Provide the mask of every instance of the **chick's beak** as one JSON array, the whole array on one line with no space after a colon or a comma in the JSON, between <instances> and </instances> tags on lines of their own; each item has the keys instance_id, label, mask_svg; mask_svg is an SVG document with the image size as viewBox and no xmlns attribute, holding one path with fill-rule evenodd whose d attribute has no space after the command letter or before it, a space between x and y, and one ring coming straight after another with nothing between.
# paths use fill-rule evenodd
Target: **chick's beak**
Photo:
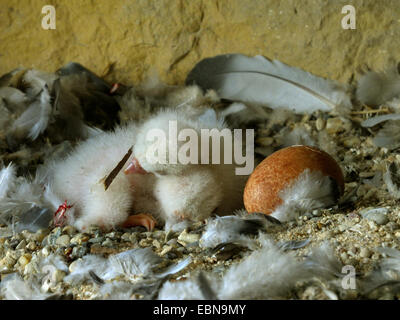
<instances>
[{"instance_id":1,"label":"chick's beak","mask_svg":"<svg viewBox=\"0 0 400 320\"><path fill-rule=\"evenodd\" d=\"M133 158L132 160L124 171L125 174L130 174L134 173L141 174L146 174L147 172L141 166L137 158Z\"/></svg>"}]
</instances>

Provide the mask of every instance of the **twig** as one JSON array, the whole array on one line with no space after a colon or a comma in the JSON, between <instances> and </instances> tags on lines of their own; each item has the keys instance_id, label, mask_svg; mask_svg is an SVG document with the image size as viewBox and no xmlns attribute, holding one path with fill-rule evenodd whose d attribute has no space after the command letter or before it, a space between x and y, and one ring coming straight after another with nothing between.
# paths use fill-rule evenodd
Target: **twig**
<instances>
[{"instance_id":1,"label":"twig","mask_svg":"<svg viewBox=\"0 0 400 320\"><path fill-rule=\"evenodd\" d=\"M106 191L110 185L127 161L131 155L132 153L132 148L134 147L131 147L122 159L117 165L104 180L104 185Z\"/></svg>"}]
</instances>

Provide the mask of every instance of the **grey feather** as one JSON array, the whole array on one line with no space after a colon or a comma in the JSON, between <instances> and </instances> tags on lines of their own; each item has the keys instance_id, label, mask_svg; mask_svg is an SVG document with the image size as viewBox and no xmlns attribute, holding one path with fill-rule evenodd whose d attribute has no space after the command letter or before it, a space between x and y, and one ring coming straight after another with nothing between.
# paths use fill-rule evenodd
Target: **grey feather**
<instances>
[{"instance_id":1,"label":"grey feather","mask_svg":"<svg viewBox=\"0 0 400 320\"><path fill-rule=\"evenodd\" d=\"M400 120L388 120L382 128L381 128L373 139L373 142L377 147L386 148L390 150L396 149L400 147Z\"/></svg>"},{"instance_id":2,"label":"grey feather","mask_svg":"<svg viewBox=\"0 0 400 320\"><path fill-rule=\"evenodd\" d=\"M365 104L372 106L378 106L400 95L400 76L397 67L393 67L388 69L384 72L369 72L362 76L359 80L357 85L356 96L359 101Z\"/></svg>"},{"instance_id":3,"label":"grey feather","mask_svg":"<svg viewBox=\"0 0 400 320\"><path fill-rule=\"evenodd\" d=\"M330 111L336 107L342 106L350 107L351 103L344 87L332 81L317 77L300 69L288 66L277 60L271 61L262 56L249 57L239 54L228 54L205 59L199 62L187 77L186 84L196 84L205 89L215 89L221 98L236 101L255 103L268 106L274 109L284 107L291 109L299 113L310 113L316 110Z\"/></svg>"},{"instance_id":4,"label":"grey feather","mask_svg":"<svg viewBox=\"0 0 400 320\"><path fill-rule=\"evenodd\" d=\"M41 229L45 229L49 227L51 220L52 222L53 214L51 209L35 206L20 215L19 220L16 225L16 232L20 232L24 230L27 230L34 233Z\"/></svg>"},{"instance_id":5,"label":"grey feather","mask_svg":"<svg viewBox=\"0 0 400 320\"><path fill-rule=\"evenodd\" d=\"M235 242L247 246L252 246L253 240L248 236L253 236L258 235L260 231L265 231L273 227L279 227L281 223L277 219L264 214L254 213L249 214L244 210L238 210L235 215L216 217L208 220L206 227L199 242L201 247L215 248L218 244Z\"/></svg>"},{"instance_id":6,"label":"grey feather","mask_svg":"<svg viewBox=\"0 0 400 320\"><path fill-rule=\"evenodd\" d=\"M29 131L28 136L30 139L35 140L46 129L50 119L51 111L52 113L51 97L49 93L47 85L45 85L42 89L37 98L31 103L26 111L15 121L13 126L14 130L18 130Z\"/></svg>"},{"instance_id":7,"label":"grey feather","mask_svg":"<svg viewBox=\"0 0 400 320\"><path fill-rule=\"evenodd\" d=\"M366 120L361 123L361 126L364 127L368 128L389 120L400 120L400 114L385 114L387 115L382 115L373 117Z\"/></svg>"}]
</instances>

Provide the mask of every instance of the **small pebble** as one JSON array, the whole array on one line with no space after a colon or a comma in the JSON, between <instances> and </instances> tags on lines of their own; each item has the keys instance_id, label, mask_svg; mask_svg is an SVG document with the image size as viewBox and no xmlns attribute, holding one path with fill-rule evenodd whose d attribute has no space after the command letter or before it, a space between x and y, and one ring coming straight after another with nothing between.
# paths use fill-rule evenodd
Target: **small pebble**
<instances>
[{"instance_id":1,"label":"small pebble","mask_svg":"<svg viewBox=\"0 0 400 320\"><path fill-rule=\"evenodd\" d=\"M3 259L0 260L0 272L12 270L14 266L17 261L17 259L14 254L9 251L8 251L6 255Z\"/></svg>"},{"instance_id":2,"label":"small pebble","mask_svg":"<svg viewBox=\"0 0 400 320\"><path fill-rule=\"evenodd\" d=\"M23 255L18 259L18 263L21 267L25 267L31 260L32 256L28 253L27 253Z\"/></svg>"},{"instance_id":3,"label":"small pebble","mask_svg":"<svg viewBox=\"0 0 400 320\"><path fill-rule=\"evenodd\" d=\"M33 241L42 242L44 238L48 235L50 231L47 229L41 229L37 231L32 237L32 239Z\"/></svg>"},{"instance_id":4,"label":"small pebble","mask_svg":"<svg viewBox=\"0 0 400 320\"><path fill-rule=\"evenodd\" d=\"M315 123L316 127L317 130L320 131L324 129L325 127L325 123L326 123L324 119L320 118L318 118Z\"/></svg>"},{"instance_id":5,"label":"small pebble","mask_svg":"<svg viewBox=\"0 0 400 320\"><path fill-rule=\"evenodd\" d=\"M33 234L27 230L23 230L23 232L22 230L20 234L25 238L25 239L30 240Z\"/></svg>"},{"instance_id":6,"label":"small pebble","mask_svg":"<svg viewBox=\"0 0 400 320\"><path fill-rule=\"evenodd\" d=\"M326 132L328 132L330 134L335 134L341 131L343 131L343 122L340 118L334 117L336 118L329 118L326 123Z\"/></svg>"},{"instance_id":7,"label":"small pebble","mask_svg":"<svg viewBox=\"0 0 400 320\"><path fill-rule=\"evenodd\" d=\"M318 217L322 215L322 210L318 209L314 209L312 212L312 214L314 217Z\"/></svg>"},{"instance_id":8,"label":"small pebble","mask_svg":"<svg viewBox=\"0 0 400 320\"><path fill-rule=\"evenodd\" d=\"M188 233L186 229L179 235L178 240L179 242L188 243L192 243L200 240L200 236L201 235L193 233Z\"/></svg>"},{"instance_id":9,"label":"small pebble","mask_svg":"<svg viewBox=\"0 0 400 320\"><path fill-rule=\"evenodd\" d=\"M152 245L158 249L162 248L161 247L161 245L160 241L159 241L156 239L154 239L152 243Z\"/></svg>"},{"instance_id":10,"label":"small pebble","mask_svg":"<svg viewBox=\"0 0 400 320\"><path fill-rule=\"evenodd\" d=\"M108 233L104 236L111 239L112 239L112 240L116 238L116 233L115 232L111 232L109 233Z\"/></svg>"},{"instance_id":11,"label":"small pebble","mask_svg":"<svg viewBox=\"0 0 400 320\"><path fill-rule=\"evenodd\" d=\"M131 233L125 232L127 233L122 234L121 239L122 240L128 242L130 241Z\"/></svg>"},{"instance_id":12,"label":"small pebble","mask_svg":"<svg viewBox=\"0 0 400 320\"><path fill-rule=\"evenodd\" d=\"M85 234L80 233L76 235L71 239L71 244L76 245L80 245L85 242L89 241L89 236Z\"/></svg>"},{"instance_id":13,"label":"small pebble","mask_svg":"<svg viewBox=\"0 0 400 320\"><path fill-rule=\"evenodd\" d=\"M69 235L65 235L67 234L63 235L57 238L56 243L58 245L65 247L69 246L70 242L70 238Z\"/></svg>"},{"instance_id":14,"label":"small pebble","mask_svg":"<svg viewBox=\"0 0 400 320\"><path fill-rule=\"evenodd\" d=\"M79 259L74 261L69 265L69 269L68 267L70 273L74 272L75 271L77 267L80 262L81 259Z\"/></svg>"},{"instance_id":15,"label":"small pebble","mask_svg":"<svg viewBox=\"0 0 400 320\"><path fill-rule=\"evenodd\" d=\"M92 243L100 243L104 241L106 239L103 237L96 237L92 238L87 242Z\"/></svg>"},{"instance_id":16,"label":"small pebble","mask_svg":"<svg viewBox=\"0 0 400 320\"><path fill-rule=\"evenodd\" d=\"M147 247L151 245L152 244L152 240L150 239L142 239L139 241L139 245L142 247Z\"/></svg>"},{"instance_id":17,"label":"small pebble","mask_svg":"<svg viewBox=\"0 0 400 320\"><path fill-rule=\"evenodd\" d=\"M77 229L74 227L70 225L68 225L64 227L62 231L70 236L73 236L76 232L77 234Z\"/></svg>"},{"instance_id":18,"label":"small pebble","mask_svg":"<svg viewBox=\"0 0 400 320\"><path fill-rule=\"evenodd\" d=\"M378 253L374 253L371 257L371 259L376 261L379 260L380 256L380 254Z\"/></svg>"},{"instance_id":19,"label":"small pebble","mask_svg":"<svg viewBox=\"0 0 400 320\"><path fill-rule=\"evenodd\" d=\"M86 246L77 246L73 248L71 254L71 258L75 259L76 258L80 258L84 256L87 252L88 250Z\"/></svg>"},{"instance_id":20,"label":"small pebble","mask_svg":"<svg viewBox=\"0 0 400 320\"><path fill-rule=\"evenodd\" d=\"M371 253L369 249L367 248L361 248L360 253L360 257L365 258L366 258L370 257Z\"/></svg>"},{"instance_id":21,"label":"small pebble","mask_svg":"<svg viewBox=\"0 0 400 320\"><path fill-rule=\"evenodd\" d=\"M170 245L175 246L177 243L177 239L175 238L171 238L173 239L168 240L167 244Z\"/></svg>"},{"instance_id":22,"label":"small pebble","mask_svg":"<svg viewBox=\"0 0 400 320\"><path fill-rule=\"evenodd\" d=\"M114 242L109 238L105 238L107 239L103 242L102 243L101 245L104 247L108 247L110 248L114 246Z\"/></svg>"},{"instance_id":23,"label":"small pebble","mask_svg":"<svg viewBox=\"0 0 400 320\"><path fill-rule=\"evenodd\" d=\"M373 231L379 230L378 229L378 228L375 222L374 221L370 221L368 222L369 228Z\"/></svg>"},{"instance_id":24,"label":"small pebble","mask_svg":"<svg viewBox=\"0 0 400 320\"><path fill-rule=\"evenodd\" d=\"M30 241L27 245L26 248L29 250L34 251L37 247L34 241Z\"/></svg>"},{"instance_id":25,"label":"small pebble","mask_svg":"<svg viewBox=\"0 0 400 320\"><path fill-rule=\"evenodd\" d=\"M51 252L48 246L45 246L41 251L42 255L45 257L47 257L50 253Z\"/></svg>"},{"instance_id":26,"label":"small pebble","mask_svg":"<svg viewBox=\"0 0 400 320\"><path fill-rule=\"evenodd\" d=\"M386 215L388 211L388 209L384 208L373 208L369 207L371 208L367 208L360 211L361 216L371 221L373 221L378 225L384 225L389 222L389 220Z\"/></svg>"},{"instance_id":27,"label":"small pebble","mask_svg":"<svg viewBox=\"0 0 400 320\"><path fill-rule=\"evenodd\" d=\"M23 240L17 245L16 249L24 249L26 246L26 242L27 241Z\"/></svg>"},{"instance_id":28,"label":"small pebble","mask_svg":"<svg viewBox=\"0 0 400 320\"><path fill-rule=\"evenodd\" d=\"M18 239L12 239L7 243L8 247L9 247L13 249L17 249L16 248L20 242Z\"/></svg>"},{"instance_id":29,"label":"small pebble","mask_svg":"<svg viewBox=\"0 0 400 320\"><path fill-rule=\"evenodd\" d=\"M169 245L165 245L167 246L164 246L162 251L160 253L161 256L163 256L168 253L173 249L173 246Z\"/></svg>"}]
</instances>

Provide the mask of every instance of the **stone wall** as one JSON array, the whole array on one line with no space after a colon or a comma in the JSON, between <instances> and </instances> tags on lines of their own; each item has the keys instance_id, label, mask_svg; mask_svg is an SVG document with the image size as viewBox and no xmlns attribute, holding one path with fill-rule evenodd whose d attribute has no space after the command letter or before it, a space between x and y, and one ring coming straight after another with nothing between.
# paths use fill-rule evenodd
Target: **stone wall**
<instances>
[{"instance_id":1,"label":"stone wall","mask_svg":"<svg viewBox=\"0 0 400 320\"><path fill-rule=\"evenodd\" d=\"M115 63L115 67L108 80L129 83L138 83L155 70L165 82L180 83L196 62L203 58L223 53L239 52L249 55L261 54L304 69L318 75L347 82L357 76L359 71L368 68L379 70L398 61L400 56L400 1L396 0L280 0L102 0L3 0L0 7L0 74L19 66L31 67L52 71L70 61L77 61L99 74L103 74L108 65ZM357 10L357 30L343 30L341 26L342 15L341 10L345 4L352 4ZM43 5L54 5L56 9L56 30L44 30L41 26Z\"/></svg>"}]
</instances>

